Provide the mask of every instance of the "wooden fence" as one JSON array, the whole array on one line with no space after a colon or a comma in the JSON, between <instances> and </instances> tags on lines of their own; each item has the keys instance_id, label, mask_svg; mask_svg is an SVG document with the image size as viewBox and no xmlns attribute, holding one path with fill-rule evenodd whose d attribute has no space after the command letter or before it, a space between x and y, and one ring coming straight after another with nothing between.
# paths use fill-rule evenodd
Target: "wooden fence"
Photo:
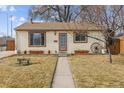
<instances>
[{"instance_id":1,"label":"wooden fence","mask_svg":"<svg viewBox=\"0 0 124 93\"><path fill-rule=\"evenodd\" d=\"M15 40L7 40L6 44L7 44L6 50L8 51L12 51L15 50Z\"/></svg>"},{"instance_id":2,"label":"wooden fence","mask_svg":"<svg viewBox=\"0 0 124 93\"><path fill-rule=\"evenodd\" d=\"M120 53L123 54L124 54L124 38L121 38L120 41Z\"/></svg>"}]
</instances>

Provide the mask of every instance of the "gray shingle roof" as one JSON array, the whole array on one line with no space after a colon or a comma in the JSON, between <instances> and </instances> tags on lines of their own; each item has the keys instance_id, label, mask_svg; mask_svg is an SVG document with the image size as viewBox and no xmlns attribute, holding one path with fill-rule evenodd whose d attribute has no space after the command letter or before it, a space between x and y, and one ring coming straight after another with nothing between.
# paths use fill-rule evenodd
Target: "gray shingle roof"
<instances>
[{"instance_id":1,"label":"gray shingle roof","mask_svg":"<svg viewBox=\"0 0 124 93\"><path fill-rule=\"evenodd\" d=\"M15 28L16 31L30 31L34 30L37 31L35 30L39 31L37 30L42 31L73 31L78 30L82 31L83 30L88 30L86 31L91 30L97 31L98 30L102 30L102 29L99 25L99 27L93 24L87 23L72 23L58 22L43 22L39 23L41 22L37 23L39 22L35 23L37 22L30 23L32 22L27 22Z\"/></svg>"}]
</instances>

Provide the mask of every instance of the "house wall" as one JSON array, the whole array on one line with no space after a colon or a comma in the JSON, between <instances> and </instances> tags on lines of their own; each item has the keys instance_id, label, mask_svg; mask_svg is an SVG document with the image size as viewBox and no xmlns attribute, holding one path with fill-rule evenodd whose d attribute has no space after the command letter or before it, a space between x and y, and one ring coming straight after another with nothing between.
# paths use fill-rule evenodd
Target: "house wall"
<instances>
[{"instance_id":1,"label":"house wall","mask_svg":"<svg viewBox=\"0 0 124 93\"><path fill-rule=\"evenodd\" d=\"M97 42L101 44L103 47L104 45L104 43L95 39L88 37L88 41L85 43L73 43L73 51L76 50L88 50L91 54L91 49L90 48L93 43ZM89 31L87 34L90 36L98 38L104 40L104 39L100 31Z\"/></svg>"},{"instance_id":2,"label":"house wall","mask_svg":"<svg viewBox=\"0 0 124 93\"><path fill-rule=\"evenodd\" d=\"M45 54L48 54L49 49L52 55L53 54L59 53L59 33L67 33L67 53L70 54L74 53L75 50L87 50L91 52L90 48L91 44L95 43L93 42L98 42L102 45L104 46L103 42L98 41L94 39L88 37L88 42L86 43L74 43L73 38L73 32L71 31L56 31L58 32L52 31L47 31L46 34L46 46L40 47L32 47L28 45L28 32L26 31L17 31L16 34L16 46L17 50L20 50L22 52L26 51L24 50L29 51L31 50L34 51L32 50L37 51L44 51ZM101 35L100 31L88 31L88 35L96 37L104 40L102 34ZM54 40L57 40L57 42L54 42Z\"/></svg>"}]
</instances>

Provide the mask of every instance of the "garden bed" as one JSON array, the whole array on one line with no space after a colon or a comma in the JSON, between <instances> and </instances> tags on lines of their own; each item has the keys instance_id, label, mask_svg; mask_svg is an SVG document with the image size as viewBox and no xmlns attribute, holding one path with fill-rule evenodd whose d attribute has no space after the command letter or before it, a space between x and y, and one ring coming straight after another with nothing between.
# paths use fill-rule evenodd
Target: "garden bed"
<instances>
[{"instance_id":1,"label":"garden bed","mask_svg":"<svg viewBox=\"0 0 124 93\"><path fill-rule=\"evenodd\" d=\"M89 54L89 51L87 50L75 50L75 54L78 55L85 55Z\"/></svg>"}]
</instances>

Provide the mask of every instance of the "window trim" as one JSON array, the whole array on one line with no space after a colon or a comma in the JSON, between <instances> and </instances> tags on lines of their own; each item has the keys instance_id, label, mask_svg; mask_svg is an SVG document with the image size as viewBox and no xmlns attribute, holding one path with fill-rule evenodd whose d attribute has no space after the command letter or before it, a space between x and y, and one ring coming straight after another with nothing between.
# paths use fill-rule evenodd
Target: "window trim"
<instances>
[{"instance_id":1,"label":"window trim","mask_svg":"<svg viewBox=\"0 0 124 93\"><path fill-rule=\"evenodd\" d=\"M30 31L32 32L28 32L28 43L29 47L46 47L46 32L34 31ZM33 33L43 33L44 35L44 45L31 45L30 42L30 35Z\"/></svg>"},{"instance_id":2,"label":"window trim","mask_svg":"<svg viewBox=\"0 0 124 93\"><path fill-rule=\"evenodd\" d=\"M88 37L84 37L87 39L84 41L76 41L76 33L78 32L74 32L73 35L73 42L76 43L87 43L88 41ZM79 33L85 33L83 34L87 35L87 32L81 32Z\"/></svg>"}]
</instances>

